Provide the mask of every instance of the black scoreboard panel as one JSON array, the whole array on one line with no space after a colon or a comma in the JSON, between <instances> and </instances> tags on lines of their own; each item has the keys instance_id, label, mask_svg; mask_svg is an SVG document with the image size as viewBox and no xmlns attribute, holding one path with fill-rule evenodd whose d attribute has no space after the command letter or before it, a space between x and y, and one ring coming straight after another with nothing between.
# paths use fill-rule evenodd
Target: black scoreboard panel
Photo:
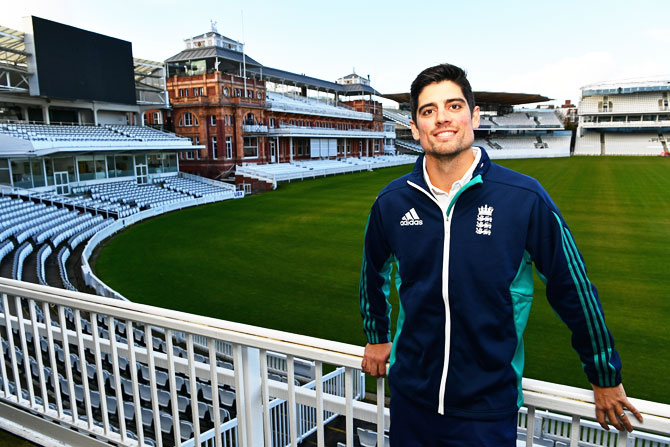
<instances>
[{"instance_id":1,"label":"black scoreboard panel","mask_svg":"<svg viewBox=\"0 0 670 447\"><path fill-rule=\"evenodd\" d=\"M32 16L33 31L40 96L66 99L100 101L136 105L136 100L132 46L129 42Z\"/></svg>"}]
</instances>

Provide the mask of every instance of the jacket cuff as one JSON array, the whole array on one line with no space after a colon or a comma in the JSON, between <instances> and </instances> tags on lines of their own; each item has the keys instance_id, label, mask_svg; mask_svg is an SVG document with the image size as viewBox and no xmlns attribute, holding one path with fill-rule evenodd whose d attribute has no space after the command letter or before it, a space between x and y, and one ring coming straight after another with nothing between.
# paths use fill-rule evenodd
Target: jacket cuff
<instances>
[{"instance_id":1,"label":"jacket cuff","mask_svg":"<svg viewBox=\"0 0 670 447\"><path fill-rule=\"evenodd\" d=\"M368 344L380 344L387 343L391 341L391 338L389 333L367 333L366 331L366 336Z\"/></svg>"},{"instance_id":2,"label":"jacket cuff","mask_svg":"<svg viewBox=\"0 0 670 447\"><path fill-rule=\"evenodd\" d=\"M621 372L617 370L614 380L613 384L611 380L605 381L591 368L585 368L588 379L591 384L601 387L613 387L617 386L622 383Z\"/></svg>"}]
</instances>

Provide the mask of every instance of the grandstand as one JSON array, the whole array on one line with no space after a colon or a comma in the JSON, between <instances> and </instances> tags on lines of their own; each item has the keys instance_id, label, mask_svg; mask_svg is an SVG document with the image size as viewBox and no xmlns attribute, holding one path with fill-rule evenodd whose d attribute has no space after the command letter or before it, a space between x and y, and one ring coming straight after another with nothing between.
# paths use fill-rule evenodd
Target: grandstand
<instances>
[{"instance_id":1,"label":"grandstand","mask_svg":"<svg viewBox=\"0 0 670 447\"><path fill-rule=\"evenodd\" d=\"M579 124L574 153L578 155L669 155L666 139L670 129L670 109L668 105L668 96L670 92L670 85L667 80L638 79L634 80L612 81L585 86L581 90L582 97L578 107Z\"/></svg>"},{"instance_id":2,"label":"grandstand","mask_svg":"<svg viewBox=\"0 0 670 447\"><path fill-rule=\"evenodd\" d=\"M494 114L490 111L481 115L479 128L475 132L475 145L485 148L493 159L563 157L570 155L571 131L566 131L559 117L554 109L519 109L512 111L501 104L497 106L500 114ZM413 140L410 130L411 113L407 110L408 104L401 104L402 109L384 109L383 114L386 119L392 121L396 127L396 136L395 145L402 152L408 154L423 153L421 146ZM489 109L495 106L484 94L485 103ZM391 97L402 100L402 95L390 95ZM518 102L521 97L515 97Z\"/></svg>"},{"instance_id":3,"label":"grandstand","mask_svg":"<svg viewBox=\"0 0 670 447\"><path fill-rule=\"evenodd\" d=\"M5 57L0 63L0 72L8 82L0 90L0 216L0 276L71 289L87 290L81 267L82 249L93 236L112 228L116 231L133 222L175 209L243 196L233 185L190 176L179 172L179 153L196 149L189 140L170 132L140 125L147 110L167 106L163 64L131 57L129 43L31 16L26 21L26 33L2 27L0 38ZM79 58L93 57L90 45L106 44L111 79L80 78L81 73L73 72L72 79L49 83L37 78L54 76L48 63L52 53L35 58L36 51L47 48L57 54L80 50ZM58 97L49 97L50 89L57 89ZM119 90L110 97L109 86ZM83 84L88 88L73 88ZM73 43L68 38L80 39Z\"/></svg>"}]
</instances>

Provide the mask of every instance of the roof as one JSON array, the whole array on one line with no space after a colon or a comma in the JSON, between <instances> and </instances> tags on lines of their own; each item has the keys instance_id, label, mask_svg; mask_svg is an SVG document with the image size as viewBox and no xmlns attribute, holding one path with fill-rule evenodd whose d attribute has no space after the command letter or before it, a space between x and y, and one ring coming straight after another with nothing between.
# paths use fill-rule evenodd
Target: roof
<instances>
[{"instance_id":1,"label":"roof","mask_svg":"<svg viewBox=\"0 0 670 447\"><path fill-rule=\"evenodd\" d=\"M195 146L188 140L169 145L153 141L142 142L138 141L119 142L107 141L58 141L54 142L46 141L32 141L0 133L0 157L36 157L68 153L75 154L80 153L110 153L134 151L180 151L197 149L205 146Z\"/></svg>"},{"instance_id":2,"label":"roof","mask_svg":"<svg viewBox=\"0 0 670 447\"><path fill-rule=\"evenodd\" d=\"M234 42L239 43L239 42L233 39L227 37L217 32L213 31L208 31L208 32L189 38L183 39L186 41L202 38L213 35L216 36L220 37L226 40Z\"/></svg>"},{"instance_id":3,"label":"roof","mask_svg":"<svg viewBox=\"0 0 670 447\"><path fill-rule=\"evenodd\" d=\"M243 56L247 65L259 67L263 65L247 55L243 55L243 53L219 47L211 46L198 48L187 49L165 60L166 63L173 62L183 62L196 59L213 58L217 57L222 59L231 60L237 62L243 62Z\"/></svg>"},{"instance_id":4,"label":"roof","mask_svg":"<svg viewBox=\"0 0 670 447\"><path fill-rule=\"evenodd\" d=\"M339 84L340 88L348 95L363 94L370 94L378 96L382 96L382 94L377 91L369 85L363 84L345 84L343 85Z\"/></svg>"},{"instance_id":5,"label":"roof","mask_svg":"<svg viewBox=\"0 0 670 447\"><path fill-rule=\"evenodd\" d=\"M136 77L148 76L152 74L158 70L162 70L164 67L164 63L144 59L134 58L134 72Z\"/></svg>"},{"instance_id":6,"label":"roof","mask_svg":"<svg viewBox=\"0 0 670 447\"><path fill-rule=\"evenodd\" d=\"M355 84L348 84L344 85L308 76L303 74L299 74L269 67L263 67L261 68L248 68L247 71L260 76L261 72L264 80L268 80L272 82L289 82L299 86L303 86L316 87L325 91L337 92L349 96L361 94L370 94L380 96L382 95L369 85Z\"/></svg>"},{"instance_id":7,"label":"roof","mask_svg":"<svg viewBox=\"0 0 670 447\"><path fill-rule=\"evenodd\" d=\"M269 67L262 67L262 69L252 68L246 70L259 75L262 73L263 78L272 82L282 82L289 81L300 86L305 85L303 86L317 87L324 90L341 92L343 86L334 82L327 81L312 77Z\"/></svg>"},{"instance_id":8,"label":"roof","mask_svg":"<svg viewBox=\"0 0 670 447\"><path fill-rule=\"evenodd\" d=\"M0 26L0 60L5 61L12 64L25 66L26 62L26 58L24 37L24 33L4 26Z\"/></svg>"},{"instance_id":9,"label":"roof","mask_svg":"<svg viewBox=\"0 0 670 447\"><path fill-rule=\"evenodd\" d=\"M593 84L582 87L582 95L587 96L596 95L625 94L651 92L666 92L670 91L670 81L667 76L661 79L638 79L615 81L610 81Z\"/></svg>"},{"instance_id":10,"label":"roof","mask_svg":"<svg viewBox=\"0 0 670 447\"><path fill-rule=\"evenodd\" d=\"M514 93L504 92L483 92L474 92L475 102L479 104L493 104L512 105L525 104L549 101L551 98L546 97L538 94ZM396 93L394 94L384 94L383 97L397 102L402 104L410 102L410 93Z\"/></svg>"}]
</instances>

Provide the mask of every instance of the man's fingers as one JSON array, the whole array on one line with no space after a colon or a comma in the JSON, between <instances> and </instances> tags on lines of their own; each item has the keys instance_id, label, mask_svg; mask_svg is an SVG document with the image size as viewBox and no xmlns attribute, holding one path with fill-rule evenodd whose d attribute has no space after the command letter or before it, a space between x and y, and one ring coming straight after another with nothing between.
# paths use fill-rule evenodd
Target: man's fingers
<instances>
[{"instance_id":1,"label":"man's fingers","mask_svg":"<svg viewBox=\"0 0 670 447\"><path fill-rule=\"evenodd\" d=\"M614 409L610 409L607 411L607 415L611 424L618 430L622 431L623 430L623 426L620 421L619 418Z\"/></svg>"},{"instance_id":2,"label":"man's fingers","mask_svg":"<svg viewBox=\"0 0 670 447\"><path fill-rule=\"evenodd\" d=\"M362 370L374 377L381 377L386 376L386 363L389 359L392 343L372 344L368 343L365 348L364 356L362 362Z\"/></svg>"},{"instance_id":3,"label":"man's fingers","mask_svg":"<svg viewBox=\"0 0 670 447\"><path fill-rule=\"evenodd\" d=\"M623 412L619 414L623 414L623 416L619 418L623 424L625 428L628 432L632 432L633 430L632 424L631 423L627 415L622 411Z\"/></svg>"},{"instance_id":4,"label":"man's fingers","mask_svg":"<svg viewBox=\"0 0 670 447\"><path fill-rule=\"evenodd\" d=\"M605 412L606 411L597 409L596 412L596 417L597 421L603 429L608 430L609 430L609 428L606 422L605 416Z\"/></svg>"},{"instance_id":5,"label":"man's fingers","mask_svg":"<svg viewBox=\"0 0 670 447\"><path fill-rule=\"evenodd\" d=\"M633 413L633 414L639 422L643 422L643 418L640 412L632 405L627 401L626 400L625 407L626 409Z\"/></svg>"},{"instance_id":6,"label":"man's fingers","mask_svg":"<svg viewBox=\"0 0 670 447\"><path fill-rule=\"evenodd\" d=\"M632 405L626 400L623 408L624 408L634 415L639 422L643 422L643 418L640 412ZM620 414L624 414L624 416L620 418L624 424L628 432L632 432L633 428L627 413L622 410Z\"/></svg>"},{"instance_id":7,"label":"man's fingers","mask_svg":"<svg viewBox=\"0 0 670 447\"><path fill-rule=\"evenodd\" d=\"M384 377L385 375L385 362L379 362L374 365L373 371L374 369L373 377Z\"/></svg>"},{"instance_id":8,"label":"man's fingers","mask_svg":"<svg viewBox=\"0 0 670 447\"><path fill-rule=\"evenodd\" d=\"M385 362L376 362L364 359L361 366L364 373L366 373L374 377L381 377L386 375L385 366Z\"/></svg>"}]
</instances>

